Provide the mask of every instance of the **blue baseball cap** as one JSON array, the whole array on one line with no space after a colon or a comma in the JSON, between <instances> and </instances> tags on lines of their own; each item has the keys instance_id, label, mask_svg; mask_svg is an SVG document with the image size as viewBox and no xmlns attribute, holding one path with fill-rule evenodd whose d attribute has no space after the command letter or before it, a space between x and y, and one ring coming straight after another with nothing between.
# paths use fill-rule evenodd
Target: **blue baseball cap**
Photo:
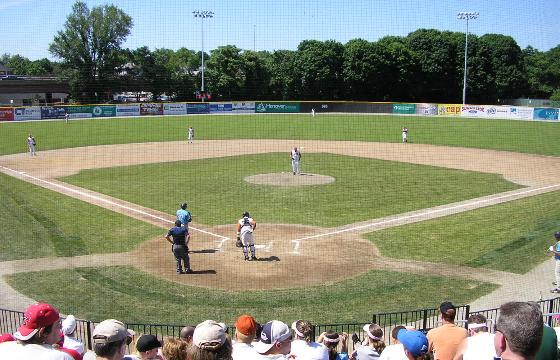
<instances>
[{"instance_id":1,"label":"blue baseball cap","mask_svg":"<svg viewBox=\"0 0 560 360\"><path fill-rule=\"evenodd\" d=\"M420 356L428 352L428 340L426 336L422 332L415 330L410 330L402 329L398 332L397 337L398 341L402 343L405 349L409 352L415 357Z\"/></svg>"}]
</instances>

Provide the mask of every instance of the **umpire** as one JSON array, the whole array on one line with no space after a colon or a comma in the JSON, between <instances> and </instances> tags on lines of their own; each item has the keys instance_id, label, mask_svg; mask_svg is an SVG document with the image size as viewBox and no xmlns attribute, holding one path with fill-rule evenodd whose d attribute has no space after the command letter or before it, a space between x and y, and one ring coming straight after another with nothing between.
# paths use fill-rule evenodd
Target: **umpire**
<instances>
[{"instance_id":1,"label":"umpire","mask_svg":"<svg viewBox=\"0 0 560 360\"><path fill-rule=\"evenodd\" d=\"M190 266L188 251L188 243L190 239L190 235L185 227L181 227L182 222L176 219L174 227L170 229L165 237L168 242L172 244L172 250L176 260L176 270L178 274L192 273ZM185 272L183 270L183 265L184 265Z\"/></svg>"}]
</instances>

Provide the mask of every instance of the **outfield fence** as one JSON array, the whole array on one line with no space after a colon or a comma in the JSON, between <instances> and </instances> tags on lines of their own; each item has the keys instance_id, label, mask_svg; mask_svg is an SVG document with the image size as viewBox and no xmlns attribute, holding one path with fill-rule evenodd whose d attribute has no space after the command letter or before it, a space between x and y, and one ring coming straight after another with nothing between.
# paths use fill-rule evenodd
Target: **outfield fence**
<instances>
[{"instance_id":1,"label":"outfield fence","mask_svg":"<svg viewBox=\"0 0 560 360\"><path fill-rule=\"evenodd\" d=\"M330 330L340 333L357 334L360 341L364 339L365 334L362 328L367 323L375 323L384 329L384 340L386 344L391 344L391 329L395 326L400 325L411 326L425 333L431 329L441 325L438 308L421 309L395 312L373 313L370 319L357 323L317 324L313 325L313 339L322 333ZM168 336L178 337L183 325L135 323L126 323L127 328L135 331L137 335L144 334L153 334L160 338ZM470 305L457 306L456 324L466 327L469 316L475 314L483 314L488 320L490 332L494 331L492 325L497 317L500 308L471 311ZM544 323L549 326L560 326L560 297L536 301L540 306L543 316ZM23 321L23 312L4 309L0 309L0 333L14 333ZM93 329L100 321L82 320L77 319L77 338L83 342L89 350L92 346L92 337ZM353 349L353 342L349 339L349 349Z\"/></svg>"}]
</instances>

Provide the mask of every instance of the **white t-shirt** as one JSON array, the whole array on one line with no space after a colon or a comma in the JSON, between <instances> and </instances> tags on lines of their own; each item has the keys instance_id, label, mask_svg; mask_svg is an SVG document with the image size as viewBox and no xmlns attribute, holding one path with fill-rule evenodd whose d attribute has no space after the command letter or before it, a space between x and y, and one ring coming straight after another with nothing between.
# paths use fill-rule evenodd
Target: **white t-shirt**
<instances>
[{"instance_id":1,"label":"white t-shirt","mask_svg":"<svg viewBox=\"0 0 560 360\"><path fill-rule=\"evenodd\" d=\"M84 354L84 344L75 338L65 335L64 338L63 348L75 350L80 354Z\"/></svg>"},{"instance_id":2,"label":"white t-shirt","mask_svg":"<svg viewBox=\"0 0 560 360\"><path fill-rule=\"evenodd\" d=\"M298 339L293 341L291 345L291 354L298 356L296 359L315 360L329 360L329 355L327 347L321 344L315 342L311 342L307 343L306 341Z\"/></svg>"},{"instance_id":3,"label":"white t-shirt","mask_svg":"<svg viewBox=\"0 0 560 360\"><path fill-rule=\"evenodd\" d=\"M494 335L487 332L483 332L471 337L467 338L467 347L463 354L463 360L492 360L496 355L494 345Z\"/></svg>"},{"instance_id":4,"label":"white t-shirt","mask_svg":"<svg viewBox=\"0 0 560 360\"><path fill-rule=\"evenodd\" d=\"M44 344L41 345L37 344L20 344L16 341L8 341L0 344L0 359L13 360L11 359L18 360L74 360L70 355L64 352L56 350L50 345Z\"/></svg>"},{"instance_id":5,"label":"white t-shirt","mask_svg":"<svg viewBox=\"0 0 560 360\"><path fill-rule=\"evenodd\" d=\"M382 360L408 360L407 355L406 357L403 345L399 343L400 344L393 344L386 347L382 352L379 359Z\"/></svg>"},{"instance_id":6,"label":"white t-shirt","mask_svg":"<svg viewBox=\"0 0 560 360\"><path fill-rule=\"evenodd\" d=\"M255 356L259 354L255 351L254 347L250 344L239 342L235 342L232 346L232 359L235 360L243 360L255 357Z\"/></svg>"},{"instance_id":7,"label":"white t-shirt","mask_svg":"<svg viewBox=\"0 0 560 360\"><path fill-rule=\"evenodd\" d=\"M356 360L372 360L379 359L380 355L379 354L375 349L365 345L361 345L356 347Z\"/></svg>"}]
</instances>

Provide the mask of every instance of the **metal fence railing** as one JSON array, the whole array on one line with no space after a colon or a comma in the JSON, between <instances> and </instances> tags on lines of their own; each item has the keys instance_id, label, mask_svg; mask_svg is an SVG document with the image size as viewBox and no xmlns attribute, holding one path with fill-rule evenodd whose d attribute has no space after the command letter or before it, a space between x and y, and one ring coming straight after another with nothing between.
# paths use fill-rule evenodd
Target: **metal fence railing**
<instances>
[{"instance_id":1,"label":"metal fence railing","mask_svg":"<svg viewBox=\"0 0 560 360\"><path fill-rule=\"evenodd\" d=\"M374 313L371 318L361 323L317 324L313 326L313 337L315 338L323 332L331 330L340 333L345 332L351 335L356 333L360 340L364 340L365 334L362 328L365 323L376 323L384 329L384 340L386 344L391 344L391 331L393 327L399 325L412 326L417 329L425 332L440 325L439 309L430 308L396 312ZM181 325L136 323L127 323L126 326L138 334L153 334L160 338L168 336L179 337L179 333L183 326ZM536 301L540 305L543 316L543 321L550 326L560 326L560 297ZM23 321L23 312L4 309L0 309L0 333L14 333ZM467 319L472 314L483 314L492 324L497 317L499 309L497 308L474 311L470 311L470 305L457 306L456 323L466 326ZM91 340L94 327L99 322L87 320L77 320L77 338L84 342L86 348L91 349ZM349 340L349 351L353 350L353 343Z\"/></svg>"}]
</instances>

